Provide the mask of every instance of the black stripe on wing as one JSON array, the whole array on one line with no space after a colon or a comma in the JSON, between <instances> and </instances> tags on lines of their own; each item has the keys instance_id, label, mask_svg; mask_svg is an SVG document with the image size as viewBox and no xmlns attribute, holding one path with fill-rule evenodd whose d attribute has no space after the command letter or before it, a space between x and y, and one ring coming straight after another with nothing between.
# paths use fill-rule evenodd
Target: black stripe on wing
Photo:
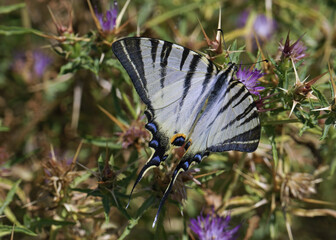
<instances>
[{"instance_id":1,"label":"black stripe on wing","mask_svg":"<svg viewBox=\"0 0 336 240\"><path fill-rule=\"evenodd\" d=\"M188 94L189 90L191 86L191 81L194 74L197 68L197 66L201 59L201 56L199 55L193 54L192 60L191 60L188 72L187 73L184 82L184 87L182 97L180 104L180 109L182 108L185 99Z\"/></svg>"},{"instance_id":2,"label":"black stripe on wing","mask_svg":"<svg viewBox=\"0 0 336 240\"><path fill-rule=\"evenodd\" d=\"M209 62L209 64L207 68L207 72L205 76L205 78L202 84L202 92L204 92L207 87L208 84L213 76L213 74L214 64L211 62Z\"/></svg>"},{"instance_id":3,"label":"black stripe on wing","mask_svg":"<svg viewBox=\"0 0 336 240\"><path fill-rule=\"evenodd\" d=\"M254 110L254 112L239 125L240 126L251 121L252 120L258 118L258 114L256 110L254 102L253 102L245 109L243 113L240 114L230 121L228 124L221 128L221 132L222 131L233 125L233 124L247 116L250 112Z\"/></svg>"},{"instance_id":4,"label":"black stripe on wing","mask_svg":"<svg viewBox=\"0 0 336 240\"><path fill-rule=\"evenodd\" d=\"M160 74L161 77L160 82L161 88L164 88L164 84L166 76L167 75L166 72L167 69L166 68L168 64L168 59L172 49L172 46L173 44L169 42L164 42L163 46L162 47L160 58L160 67L161 65Z\"/></svg>"},{"instance_id":5,"label":"black stripe on wing","mask_svg":"<svg viewBox=\"0 0 336 240\"><path fill-rule=\"evenodd\" d=\"M241 88L240 88L238 92L230 98L228 102L225 103L225 104L220 110L217 115L217 116L221 114L228 109L228 107L232 105L232 104L243 92L248 91L243 87ZM224 96L229 93L230 90L237 85L241 83L237 81L231 81L226 91L226 94L222 96L224 100Z\"/></svg>"},{"instance_id":6,"label":"black stripe on wing","mask_svg":"<svg viewBox=\"0 0 336 240\"><path fill-rule=\"evenodd\" d=\"M184 48L183 51L180 64L180 71L181 71L188 56L189 56L190 50L186 48Z\"/></svg>"},{"instance_id":7,"label":"black stripe on wing","mask_svg":"<svg viewBox=\"0 0 336 240\"><path fill-rule=\"evenodd\" d=\"M151 102L148 96L146 85L147 85L147 81L145 77L144 70L144 65L142 56L141 51L141 45L140 47L141 39L139 38L127 38L117 41L112 44L112 50L118 59L129 75L134 85L137 92L144 103L152 110Z\"/></svg>"},{"instance_id":8,"label":"black stripe on wing","mask_svg":"<svg viewBox=\"0 0 336 240\"><path fill-rule=\"evenodd\" d=\"M220 152L232 150L247 152L252 152L256 150L258 146L260 138L260 130L261 128L259 123L258 125L253 128L248 130L233 137L224 141L221 143L214 146L209 146L206 150L213 152Z\"/></svg>"},{"instance_id":9,"label":"black stripe on wing","mask_svg":"<svg viewBox=\"0 0 336 240\"><path fill-rule=\"evenodd\" d=\"M152 64L153 68L155 68L155 65L157 50L159 42L158 40L154 39L150 39L151 44L151 48Z\"/></svg>"},{"instance_id":10,"label":"black stripe on wing","mask_svg":"<svg viewBox=\"0 0 336 240\"><path fill-rule=\"evenodd\" d=\"M208 107L211 107L212 103L213 105L215 101L214 100L218 98L218 94L223 88L227 88L226 91L226 92L231 91L229 90L235 86L231 86L232 84L235 85L235 82L237 81L230 81L234 72L234 71L236 68L235 64L232 64L228 66L228 68L224 71L223 71L217 75L217 79L212 91L211 92L208 99ZM225 95L224 93L223 98Z\"/></svg>"}]
</instances>

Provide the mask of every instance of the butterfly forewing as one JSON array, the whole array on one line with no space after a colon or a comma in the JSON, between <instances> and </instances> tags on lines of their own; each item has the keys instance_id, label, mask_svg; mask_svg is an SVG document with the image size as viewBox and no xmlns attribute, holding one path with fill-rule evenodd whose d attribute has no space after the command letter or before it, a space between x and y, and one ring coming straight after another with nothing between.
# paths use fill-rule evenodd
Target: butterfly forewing
<instances>
[{"instance_id":1,"label":"butterfly forewing","mask_svg":"<svg viewBox=\"0 0 336 240\"><path fill-rule=\"evenodd\" d=\"M153 113L155 121L162 133L170 139L175 133L183 133L187 134L190 130L207 97L208 93L213 86L217 70L215 65L199 54L184 47L161 40L145 38L127 38L115 42L112 47L113 51L129 74L138 93L144 102Z\"/></svg>"}]
</instances>

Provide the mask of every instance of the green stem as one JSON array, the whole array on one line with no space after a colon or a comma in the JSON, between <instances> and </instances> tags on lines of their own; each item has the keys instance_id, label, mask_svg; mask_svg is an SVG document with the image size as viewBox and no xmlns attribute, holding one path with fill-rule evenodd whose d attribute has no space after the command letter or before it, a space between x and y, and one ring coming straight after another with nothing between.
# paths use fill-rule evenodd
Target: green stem
<instances>
[{"instance_id":1,"label":"green stem","mask_svg":"<svg viewBox=\"0 0 336 240\"><path fill-rule=\"evenodd\" d=\"M301 122L297 119L286 119L282 120L274 120L262 122L264 123L261 125L277 125L291 123L296 123Z\"/></svg>"},{"instance_id":2,"label":"green stem","mask_svg":"<svg viewBox=\"0 0 336 240\"><path fill-rule=\"evenodd\" d=\"M233 179L230 185L229 185L227 190L223 198L223 199L224 209L226 204L226 203L228 200L232 195L232 193L237 183L238 179L240 175L239 172L242 172L242 170L244 166L245 162L245 158L246 154L243 154L238 163L238 166L235 168L241 171L235 171Z\"/></svg>"},{"instance_id":3,"label":"green stem","mask_svg":"<svg viewBox=\"0 0 336 240\"><path fill-rule=\"evenodd\" d=\"M138 118L137 117L137 115L133 107L126 94L124 93L122 93L123 100L124 100L128 108L134 119Z\"/></svg>"}]
</instances>

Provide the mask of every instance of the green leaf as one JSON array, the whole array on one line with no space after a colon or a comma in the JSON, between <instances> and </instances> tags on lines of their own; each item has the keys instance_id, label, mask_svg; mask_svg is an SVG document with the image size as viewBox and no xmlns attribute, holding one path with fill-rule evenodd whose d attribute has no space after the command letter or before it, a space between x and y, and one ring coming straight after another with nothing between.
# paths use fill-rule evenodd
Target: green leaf
<instances>
[{"instance_id":1,"label":"green leaf","mask_svg":"<svg viewBox=\"0 0 336 240\"><path fill-rule=\"evenodd\" d=\"M218 176L224 172L226 171L224 170L219 170L211 174L206 174L206 176L198 178L196 179L202 183L206 182Z\"/></svg>"},{"instance_id":2,"label":"green leaf","mask_svg":"<svg viewBox=\"0 0 336 240\"><path fill-rule=\"evenodd\" d=\"M92 174L91 172L86 172L86 173L81 175L77 177L71 182L70 187L73 188L78 185L82 182L83 182L89 178Z\"/></svg>"},{"instance_id":3,"label":"green leaf","mask_svg":"<svg viewBox=\"0 0 336 240\"><path fill-rule=\"evenodd\" d=\"M107 224L109 221L110 204L110 197L105 195L102 198L102 202L104 210L105 220Z\"/></svg>"},{"instance_id":4,"label":"green leaf","mask_svg":"<svg viewBox=\"0 0 336 240\"><path fill-rule=\"evenodd\" d=\"M5 126L0 126L0 132L7 132L11 129Z\"/></svg>"},{"instance_id":5,"label":"green leaf","mask_svg":"<svg viewBox=\"0 0 336 240\"><path fill-rule=\"evenodd\" d=\"M33 229L37 229L41 230L42 228L52 226L52 225L57 226L62 226L75 225L75 222L65 221L61 221L52 219L44 218L36 218L34 219L30 219L30 228Z\"/></svg>"},{"instance_id":6,"label":"green leaf","mask_svg":"<svg viewBox=\"0 0 336 240\"><path fill-rule=\"evenodd\" d=\"M168 11L166 11L162 14L160 14L156 17L147 22L146 27L150 28L158 25L162 23L167 21L169 19L174 17L178 15L181 15L187 12L190 12L199 7L203 6L203 3L199 2L195 2L195 3L186 4L182 4L181 7Z\"/></svg>"},{"instance_id":7,"label":"green leaf","mask_svg":"<svg viewBox=\"0 0 336 240\"><path fill-rule=\"evenodd\" d=\"M325 107L329 105L329 104L327 100L323 94L318 89L313 86L312 85L312 89L315 94L319 100L323 107Z\"/></svg>"},{"instance_id":8,"label":"green leaf","mask_svg":"<svg viewBox=\"0 0 336 240\"><path fill-rule=\"evenodd\" d=\"M26 7L26 4L24 3L17 3L19 4L15 4L6 6L0 6L0 14L6 14L19 9Z\"/></svg>"},{"instance_id":9,"label":"green leaf","mask_svg":"<svg viewBox=\"0 0 336 240\"><path fill-rule=\"evenodd\" d=\"M154 2L147 2L147 3L142 5L137 15L138 16L137 21L138 19L138 26L142 26L150 16L153 10L153 8Z\"/></svg>"},{"instance_id":10,"label":"green leaf","mask_svg":"<svg viewBox=\"0 0 336 240\"><path fill-rule=\"evenodd\" d=\"M131 81L129 76L125 69L124 69L119 61L115 59L111 58L112 59L109 59L103 62L105 64L110 67L111 67L115 68L119 70L122 76L124 81L126 81L127 84L131 85Z\"/></svg>"},{"instance_id":11,"label":"green leaf","mask_svg":"<svg viewBox=\"0 0 336 240\"><path fill-rule=\"evenodd\" d=\"M122 149L122 148L121 144L112 143L116 141L112 139L102 138L97 138L87 137L83 139L85 143L89 143L99 147L115 149Z\"/></svg>"},{"instance_id":12,"label":"green leaf","mask_svg":"<svg viewBox=\"0 0 336 240\"><path fill-rule=\"evenodd\" d=\"M4 225L0 225L0 237L11 234L13 231L17 233L23 233L30 236L37 236L37 234L27 228L23 227L14 226Z\"/></svg>"},{"instance_id":13,"label":"green leaf","mask_svg":"<svg viewBox=\"0 0 336 240\"><path fill-rule=\"evenodd\" d=\"M60 72L61 75L69 73L74 73L78 70L78 66L79 66L78 62L74 61L71 61L67 63L61 67Z\"/></svg>"},{"instance_id":14,"label":"green leaf","mask_svg":"<svg viewBox=\"0 0 336 240\"><path fill-rule=\"evenodd\" d=\"M154 204L156 200L156 197L154 196L150 196L149 198L145 200L139 209L138 209L136 214L137 218L139 218Z\"/></svg>"},{"instance_id":15,"label":"green leaf","mask_svg":"<svg viewBox=\"0 0 336 240\"><path fill-rule=\"evenodd\" d=\"M34 34L40 36L45 36L45 34L37 30L28 28L13 26L6 26L0 25L0 34L8 36L22 34Z\"/></svg>"},{"instance_id":16,"label":"green leaf","mask_svg":"<svg viewBox=\"0 0 336 240\"><path fill-rule=\"evenodd\" d=\"M330 128L334 123L335 125L336 120L335 116L333 116L332 114L326 119L322 135L320 139L321 140L322 140L326 138Z\"/></svg>"},{"instance_id":17,"label":"green leaf","mask_svg":"<svg viewBox=\"0 0 336 240\"><path fill-rule=\"evenodd\" d=\"M45 89L46 98L50 101L54 100L57 96L57 94L67 91L70 87L72 82L73 82L71 77L70 77L64 81L58 81L50 82L46 83L46 91Z\"/></svg>"},{"instance_id":18,"label":"green leaf","mask_svg":"<svg viewBox=\"0 0 336 240\"><path fill-rule=\"evenodd\" d=\"M13 198L18 187L21 182L21 180L18 180L13 186L8 193L5 200L3 204L0 208L0 215L2 214L4 210L9 204L13 199Z\"/></svg>"}]
</instances>

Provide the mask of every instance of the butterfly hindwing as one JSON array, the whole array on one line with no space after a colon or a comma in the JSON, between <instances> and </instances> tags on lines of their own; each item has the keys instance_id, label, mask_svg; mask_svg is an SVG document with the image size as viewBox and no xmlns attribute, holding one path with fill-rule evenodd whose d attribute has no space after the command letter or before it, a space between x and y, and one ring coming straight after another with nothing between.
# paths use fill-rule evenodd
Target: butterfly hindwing
<instances>
[{"instance_id":1,"label":"butterfly hindwing","mask_svg":"<svg viewBox=\"0 0 336 240\"><path fill-rule=\"evenodd\" d=\"M195 123L193 130L190 134L190 140L192 143L187 152L183 157L173 172L171 180L159 205L158 213L159 212L167 197L179 173L187 171L193 164L198 163L211 152L219 152L233 150L248 152L254 151L258 146L260 135L260 126L259 119L256 107L252 97L244 85L240 82L232 79L233 74L235 71L235 65L231 64L228 68L218 73L212 91L208 93L207 100L202 113ZM157 222L158 214L157 214L153 223Z\"/></svg>"},{"instance_id":2,"label":"butterfly hindwing","mask_svg":"<svg viewBox=\"0 0 336 240\"><path fill-rule=\"evenodd\" d=\"M212 105L208 105L204 112L197 123L191 137L194 143L194 147L203 151L204 149L210 152L220 152L232 150L247 152L255 151L258 145L260 136L260 124L257 110L253 98L246 88L241 82L231 79L227 87L222 89L218 94Z\"/></svg>"}]
</instances>

